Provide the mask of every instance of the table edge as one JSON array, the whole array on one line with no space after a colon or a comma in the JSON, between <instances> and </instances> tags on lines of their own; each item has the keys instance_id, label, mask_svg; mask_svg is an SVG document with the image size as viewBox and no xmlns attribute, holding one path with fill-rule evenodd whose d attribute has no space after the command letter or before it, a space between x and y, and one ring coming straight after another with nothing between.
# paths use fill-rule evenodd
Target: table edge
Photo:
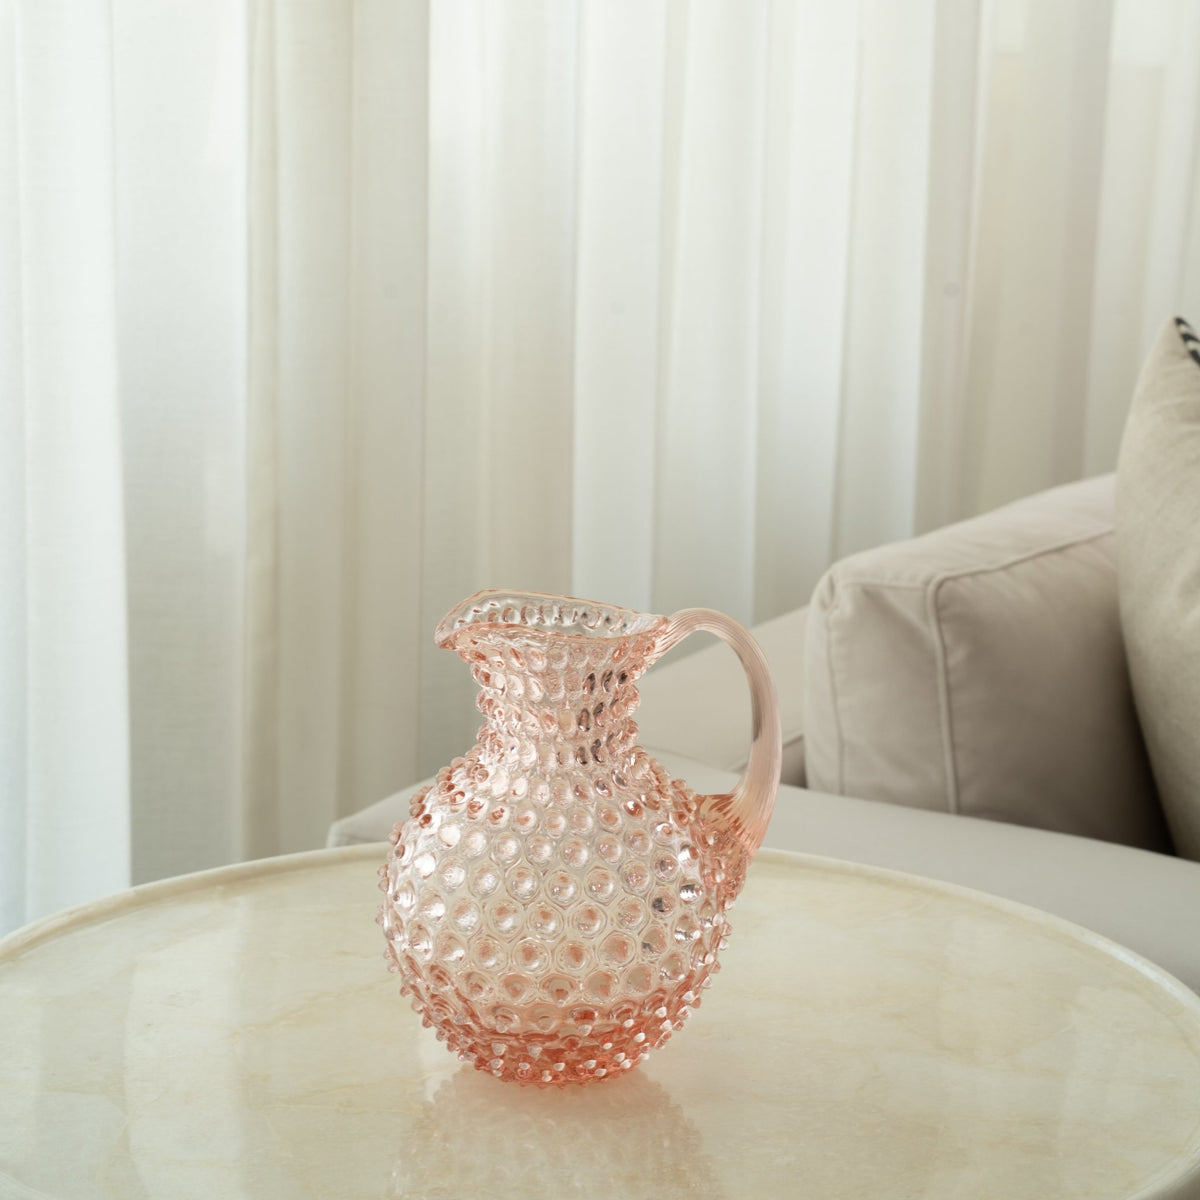
<instances>
[{"instance_id":1,"label":"table edge","mask_svg":"<svg viewBox=\"0 0 1200 1200\"><path fill-rule=\"evenodd\" d=\"M13 956L22 953L67 929L110 918L147 902L253 878L262 878L360 858L384 862L387 842L342 847L317 849L229 864L152 881L54 912L18 928L0 939L0 965Z\"/></svg>"},{"instance_id":2,"label":"table edge","mask_svg":"<svg viewBox=\"0 0 1200 1200\"><path fill-rule=\"evenodd\" d=\"M1033 925L1055 931L1118 961L1151 981L1176 998L1200 1020L1200 995L1164 968L1132 949L1083 925L1031 905L979 889L910 872L821 855L763 847L755 859L773 858L806 860L834 873L889 879L904 883L916 890L956 896L972 903L1011 914ZM748 877L753 879L753 864Z\"/></svg>"}]
</instances>

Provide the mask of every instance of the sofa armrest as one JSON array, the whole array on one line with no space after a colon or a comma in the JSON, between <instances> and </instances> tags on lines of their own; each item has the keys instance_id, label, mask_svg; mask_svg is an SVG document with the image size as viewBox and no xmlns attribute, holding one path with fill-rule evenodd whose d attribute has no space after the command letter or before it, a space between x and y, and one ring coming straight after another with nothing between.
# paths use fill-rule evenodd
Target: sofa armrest
<instances>
[{"instance_id":1,"label":"sofa armrest","mask_svg":"<svg viewBox=\"0 0 1200 1200\"><path fill-rule=\"evenodd\" d=\"M638 684L642 703L636 715L642 745L654 749L661 749L726 770L739 771L745 767L750 747L750 699L744 672L735 654L721 642L684 657L671 656L650 670ZM803 709L803 671L806 609L797 609L751 629L767 660L779 700L783 740L782 782L800 786L805 781L805 751Z\"/></svg>"},{"instance_id":2,"label":"sofa armrest","mask_svg":"<svg viewBox=\"0 0 1200 1200\"><path fill-rule=\"evenodd\" d=\"M1112 475L1060 487L914 539L857 554L833 566L815 591L807 625L805 692L807 785L822 791L982 817L1158 849L1170 848L1133 705L1118 613L1113 520Z\"/></svg>"},{"instance_id":3,"label":"sofa armrest","mask_svg":"<svg viewBox=\"0 0 1200 1200\"><path fill-rule=\"evenodd\" d=\"M326 848L332 848L386 841L397 823L408 818L411 799L415 793L433 784L434 778L424 779L332 823L327 833Z\"/></svg>"}]
</instances>

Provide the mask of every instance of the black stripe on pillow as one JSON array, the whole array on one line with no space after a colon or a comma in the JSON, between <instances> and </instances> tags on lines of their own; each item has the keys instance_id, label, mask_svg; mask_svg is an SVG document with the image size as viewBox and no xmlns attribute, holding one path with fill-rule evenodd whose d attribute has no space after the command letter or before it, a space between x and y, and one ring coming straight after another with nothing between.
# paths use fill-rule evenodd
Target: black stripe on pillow
<instances>
[{"instance_id":1,"label":"black stripe on pillow","mask_svg":"<svg viewBox=\"0 0 1200 1200\"><path fill-rule=\"evenodd\" d=\"M1200 339L1187 321L1181 317L1177 317L1175 322L1186 349L1192 358L1200 365Z\"/></svg>"}]
</instances>

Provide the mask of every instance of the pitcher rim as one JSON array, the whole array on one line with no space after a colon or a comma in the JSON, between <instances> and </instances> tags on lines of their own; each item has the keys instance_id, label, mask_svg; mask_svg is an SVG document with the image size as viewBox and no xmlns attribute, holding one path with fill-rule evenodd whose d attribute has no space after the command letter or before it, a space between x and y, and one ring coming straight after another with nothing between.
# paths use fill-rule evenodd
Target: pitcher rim
<instances>
[{"instance_id":1,"label":"pitcher rim","mask_svg":"<svg viewBox=\"0 0 1200 1200\"><path fill-rule=\"evenodd\" d=\"M439 648L454 648L463 632L483 626L489 629L521 629L551 637L591 641L658 634L666 629L670 618L656 614L648 614L617 605L571 596L516 589L484 589L473 594L450 609L438 624L434 639Z\"/></svg>"}]
</instances>

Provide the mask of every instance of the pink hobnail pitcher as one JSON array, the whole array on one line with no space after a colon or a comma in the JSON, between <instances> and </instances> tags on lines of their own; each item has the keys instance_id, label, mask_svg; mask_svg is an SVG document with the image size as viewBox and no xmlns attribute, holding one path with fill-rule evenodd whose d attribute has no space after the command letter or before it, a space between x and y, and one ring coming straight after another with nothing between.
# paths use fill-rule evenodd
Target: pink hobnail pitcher
<instances>
[{"instance_id":1,"label":"pink hobnail pitcher","mask_svg":"<svg viewBox=\"0 0 1200 1200\"><path fill-rule=\"evenodd\" d=\"M700 1002L731 928L727 917L770 820L779 781L781 740L776 698L765 660L755 641L735 620L709 609L685 609L668 618L573 598L486 590L457 605L437 626L436 644L459 652L481 687L477 705L486 718L475 745L413 797L409 817L396 825L380 880L386 956L415 1009L460 1058L499 1078L542 1086L592 1082L621 1075L666 1041ZM714 633L731 645L744 663L752 699L752 743L746 772L730 793L700 796L665 771L636 741L637 678L661 655L696 630Z\"/></svg>"}]
</instances>

